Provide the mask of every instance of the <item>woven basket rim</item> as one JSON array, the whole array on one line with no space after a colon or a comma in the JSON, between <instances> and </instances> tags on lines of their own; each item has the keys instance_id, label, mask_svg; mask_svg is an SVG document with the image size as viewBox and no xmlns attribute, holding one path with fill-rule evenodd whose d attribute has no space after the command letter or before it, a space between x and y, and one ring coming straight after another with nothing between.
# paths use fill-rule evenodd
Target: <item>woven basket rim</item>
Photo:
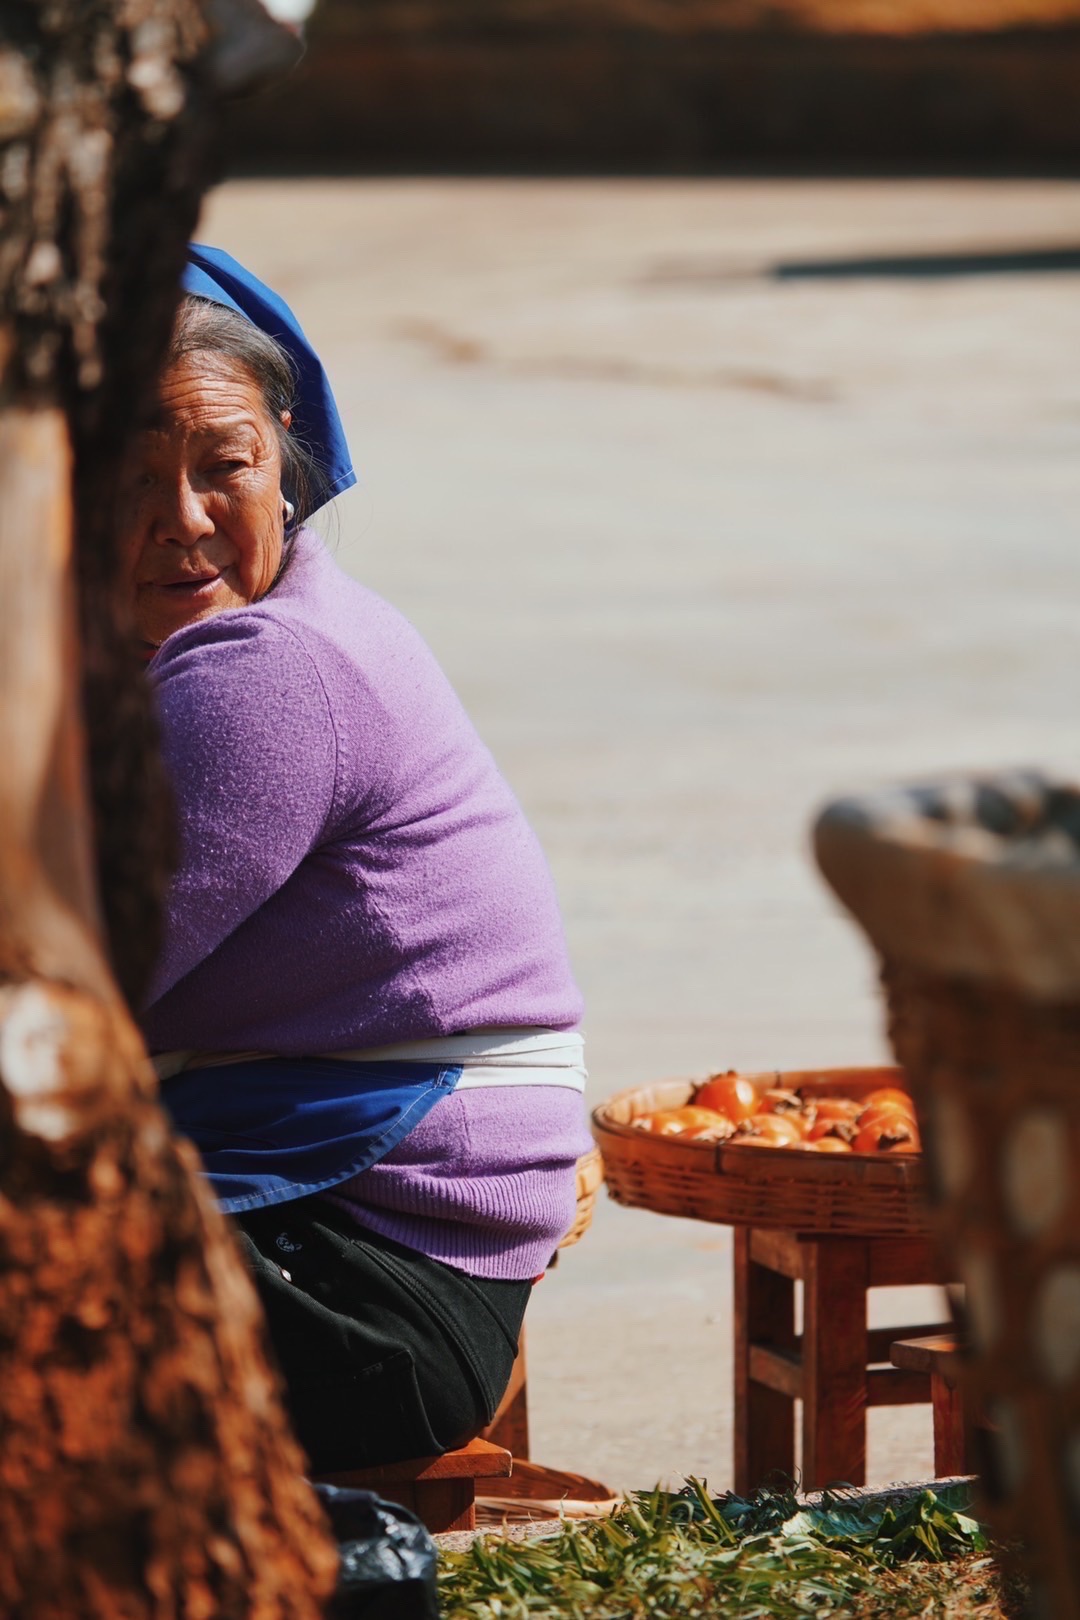
<instances>
[{"instance_id":1,"label":"woven basket rim","mask_svg":"<svg viewBox=\"0 0 1080 1620\"><path fill-rule=\"evenodd\" d=\"M784 1147L747 1149L733 1143L686 1142L676 1137L651 1136L631 1123L612 1117L611 1109L642 1100L639 1114L663 1105L652 1099L659 1088L682 1089L685 1103L703 1080L673 1077L647 1085L628 1088L604 1100L592 1110L593 1130L602 1150L604 1136L633 1141L640 1152L670 1159L671 1152L697 1155L697 1173L706 1173L705 1155L710 1156L715 1173L728 1178L751 1181L783 1179L805 1184L859 1182L914 1190L923 1183L923 1154L811 1154ZM895 1066L879 1065L792 1071L776 1070L740 1075L763 1089L797 1079L820 1086L822 1093L833 1091L846 1095L842 1088L862 1075L861 1089L869 1090L887 1083L898 1083L907 1090L904 1073ZM666 1106L682 1106L673 1099Z\"/></svg>"}]
</instances>

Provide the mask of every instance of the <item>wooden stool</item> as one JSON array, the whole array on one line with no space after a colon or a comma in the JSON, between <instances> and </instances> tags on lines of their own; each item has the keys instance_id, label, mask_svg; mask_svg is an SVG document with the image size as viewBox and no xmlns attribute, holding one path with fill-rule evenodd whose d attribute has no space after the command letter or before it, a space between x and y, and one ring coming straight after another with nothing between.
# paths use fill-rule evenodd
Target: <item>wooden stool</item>
<instances>
[{"instance_id":1,"label":"wooden stool","mask_svg":"<svg viewBox=\"0 0 1080 1620\"><path fill-rule=\"evenodd\" d=\"M607 1488L573 1475L562 1474L529 1463L529 1437L525 1335L522 1329L509 1383L493 1419L482 1435L460 1448L437 1456L318 1476L319 1483L370 1490L415 1512L431 1533L476 1528L476 1481L483 1480L492 1496L559 1496L588 1486L601 1495L608 1495ZM587 1231L604 1171L599 1151L593 1148L578 1161L576 1176L576 1212L574 1224L559 1245L560 1251L576 1244ZM522 1461L518 1490L510 1481L515 1458ZM556 1265L557 1253L548 1267Z\"/></svg>"},{"instance_id":2,"label":"wooden stool","mask_svg":"<svg viewBox=\"0 0 1080 1620\"><path fill-rule=\"evenodd\" d=\"M933 1413L935 1478L977 1473L971 1440L971 1434L958 1384L959 1344L951 1334L906 1339L893 1343L890 1357L897 1368L929 1375Z\"/></svg>"},{"instance_id":3,"label":"wooden stool","mask_svg":"<svg viewBox=\"0 0 1080 1620\"><path fill-rule=\"evenodd\" d=\"M811 1491L835 1482L864 1485L866 1470L866 1415L868 1407L925 1403L931 1400L930 1372L885 1366L896 1335L919 1337L943 1333L939 1323L902 1329L867 1330L867 1294L872 1287L926 1285L944 1281L931 1244L922 1238L831 1238L786 1231L736 1227L735 1234L735 1490L746 1495L773 1473L795 1475L794 1402L802 1400L802 1489ZM803 1334L795 1333L795 1282L803 1284Z\"/></svg>"},{"instance_id":4,"label":"wooden stool","mask_svg":"<svg viewBox=\"0 0 1080 1620\"><path fill-rule=\"evenodd\" d=\"M391 1501L414 1511L431 1533L475 1529L476 1481L505 1477L511 1474L512 1458L508 1450L478 1438L455 1450L437 1456L403 1461L370 1468L319 1475L317 1483L370 1490Z\"/></svg>"},{"instance_id":5,"label":"wooden stool","mask_svg":"<svg viewBox=\"0 0 1080 1620\"><path fill-rule=\"evenodd\" d=\"M582 1503L613 1502L616 1495L609 1486L585 1476L535 1463L530 1459L526 1348L523 1328L509 1384L493 1420L483 1432L488 1441L511 1450L514 1466L511 1476L493 1480L478 1493L492 1511L498 1513L497 1503L547 1503L553 1517L562 1512L573 1518ZM542 1517L538 1507L534 1507L528 1517Z\"/></svg>"},{"instance_id":6,"label":"wooden stool","mask_svg":"<svg viewBox=\"0 0 1080 1620\"><path fill-rule=\"evenodd\" d=\"M524 1325L519 1334L519 1346L507 1388L492 1421L483 1431L484 1438L496 1445L508 1449L516 1461L528 1459L530 1454L527 1379L526 1340Z\"/></svg>"}]
</instances>

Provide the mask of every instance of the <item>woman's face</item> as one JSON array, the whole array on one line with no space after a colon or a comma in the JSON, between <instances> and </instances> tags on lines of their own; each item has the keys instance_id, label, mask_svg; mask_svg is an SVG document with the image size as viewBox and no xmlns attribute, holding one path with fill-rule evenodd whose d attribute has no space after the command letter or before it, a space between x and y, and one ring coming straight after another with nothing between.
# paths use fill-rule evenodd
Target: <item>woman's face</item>
<instances>
[{"instance_id":1,"label":"woman's face","mask_svg":"<svg viewBox=\"0 0 1080 1620\"><path fill-rule=\"evenodd\" d=\"M265 594L279 569L285 539L279 432L266 411L259 386L244 366L214 352L200 352L183 358L163 373L151 422L138 435L123 486L120 513L123 573L138 633L145 641L158 646L176 630L229 608L247 605Z\"/></svg>"}]
</instances>

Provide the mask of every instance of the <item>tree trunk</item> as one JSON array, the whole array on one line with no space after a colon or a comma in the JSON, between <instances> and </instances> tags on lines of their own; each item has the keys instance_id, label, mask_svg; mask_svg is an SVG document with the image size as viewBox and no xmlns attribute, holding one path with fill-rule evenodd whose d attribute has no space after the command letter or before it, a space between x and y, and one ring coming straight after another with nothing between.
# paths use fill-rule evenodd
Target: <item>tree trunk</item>
<instances>
[{"instance_id":1,"label":"tree trunk","mask_svg":"<svg viewBox=\"0 0 1080 1620\"><path fill-rule=\"evenodd\" d=\"M176 303L179 267L208 176L215 135L214 34L197 0L5 0L0 28L0 1552L0 1613L15 1620L179 1620L318 1616L334 1583L336 1560L263 1352L259 1306L225 1225L202 1185L194 1150L171 1135L143 1046L115 979L137 996L155 952L157 903L168 875L169 827L144 686L113 607L112 490L140 402L152 382ZM214 0L232 63L274 60L277 32L243 0Z\"/></svg>"}]
</instances>

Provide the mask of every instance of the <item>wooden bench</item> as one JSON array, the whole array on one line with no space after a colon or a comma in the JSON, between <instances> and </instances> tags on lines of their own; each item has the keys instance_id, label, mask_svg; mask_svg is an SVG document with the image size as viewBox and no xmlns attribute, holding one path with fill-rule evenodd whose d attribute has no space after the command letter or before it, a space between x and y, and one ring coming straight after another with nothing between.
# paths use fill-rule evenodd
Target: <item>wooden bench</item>
<instances>
[{"instance_id":1,"label":"wooden bench","mask_svg":"<svg viewBox=\"0 0 1080 1620\"><path fill-rule=\"evenodd\" d=\"M530 1463L526 1347L523 1327L508 1386L493 1419L482 1436L440 1456L414 1459L377 1467L319 1475L317 1482L370 1490L415 1512L431 1533L476 1528L476 1495L534 1498L560 1497L575 1491L603 1499L610 1495L605 1487L576 1475L558 1473ZM576 1244L588 1229L597 1193L604 1179L600 1152L593 1148L577 1163L577 1209L574 1224L559 1245L559 1252ZM510 1481L515 1459L522 1463L517 1488ZM485 1482L488 1490L477 1493L477 1481ZM549 1270L557 1263L558 1253L551 1260Z\"/></svg>"},{"instance_id":2,"label":"wooden bench","mask_svg":"<svg viewBox=\"0 0 1080 1620\"><path fill-rule=\"evenodd\" d=\"M435 1457L420 1458L363 1469L318 1475L318 1483L371 1490L388 1500L414 1511L431 1533L474 1529L476 1524L475 1502L477 1481L504 1478L511 1474L513 1458L508 1450L480 1437L457 1449Z\"/></svg>"},{"instance_id":3,"label":"wooden bench","mask_svg":"<svg viewBox=\"0 0 1080 1620\"><path fill-rule=\"evenodd\" d=\"M927 1403L932 1399L929 1370L889 1366L891 1348L898 1335L920 1337L944 1332L938 1324L868 1331L867 1295L875 1287L922 1285L944 1281L931 1243L919 1238L831 1238L786 1231L736 1227L735 1235L735 1490L745 1495L773 1474L795 1476L795 1401L802 1402L802 1488L811 1491L838 1482L862 1486L866 1475L866 1415L869 1407ZM795 1332L795 1285L803 1287L803 1333Z\"/></svg>"},{"instance_id":4,"label":"wooden bench","mask_svg":"<svg viewBox=\"0 0 1080 1620\"><path fill-rule=\"evenodd\" d=\"M891 1360L897 1368L929 1376L933 1410L935 1478L976 1473L971 1432L958 1383L959 1345L952 1333L940 1334L901 1340L891 1345Z\"/></svg>"}]
</instances>

